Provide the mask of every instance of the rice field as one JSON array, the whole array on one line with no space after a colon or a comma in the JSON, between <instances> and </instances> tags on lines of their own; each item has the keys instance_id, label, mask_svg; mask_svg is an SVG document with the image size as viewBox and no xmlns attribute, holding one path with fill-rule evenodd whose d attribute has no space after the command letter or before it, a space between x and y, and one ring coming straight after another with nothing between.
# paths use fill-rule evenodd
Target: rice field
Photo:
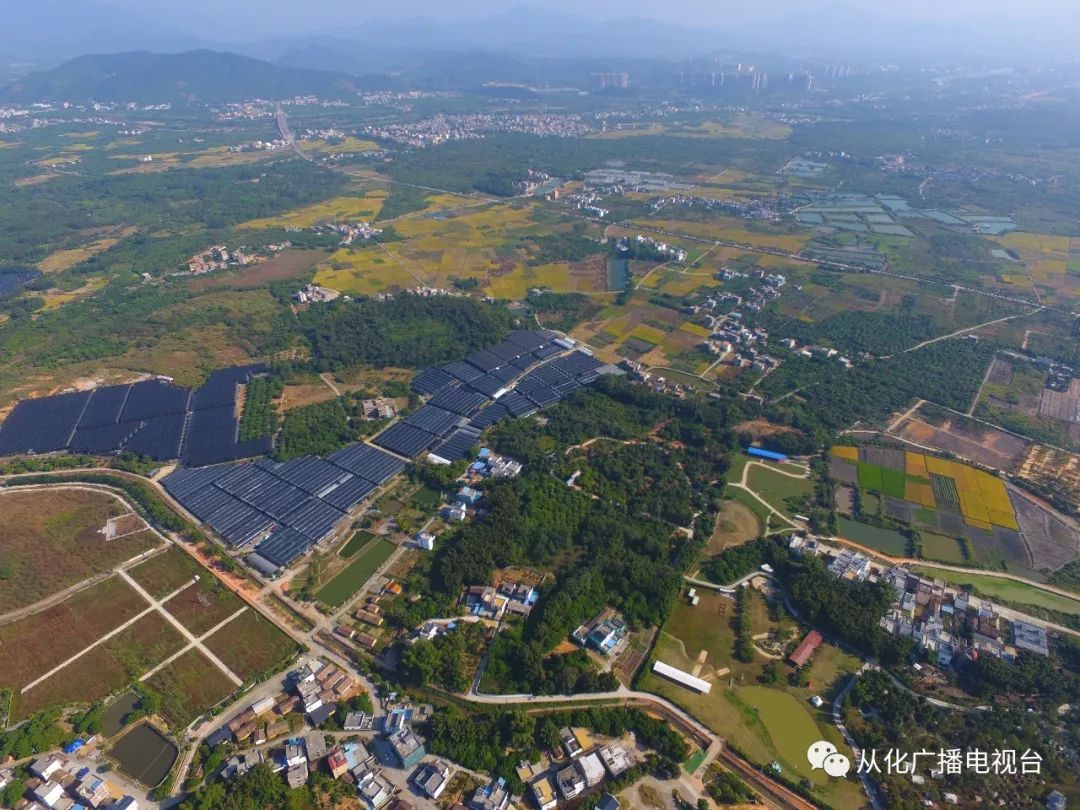
<instances>
[{"instance_id":1,"label":"rice field","mask_svg":"<svg viewBox=\"0 0 1080 810\"><path fill-rule=\"evenodd\" d=\"M1003 481L995 476L959 462L906 451L903 457L903 469L866 460L866 452L854 447L834 447L831 452L834 457L857 462L858 482L861 489L908 501L928 510L940 507L958 508L968 526L988 531L996 526L1015 531L1019 528L1008 492Z\"/></svg>"},{"instance_id":2,"label":"rice field","mask_svg":"<svg viewBox=\"0 0 1080 810\"><path fill-rule=\"evenodd\" d=\"M245 229L295 228L308 228L315 225L336 222L372 221L377 217L388 194L385 190L372 190L359 195L341 196L277 216L251 220L238 226Z\"/></svg>"}]
</instances>

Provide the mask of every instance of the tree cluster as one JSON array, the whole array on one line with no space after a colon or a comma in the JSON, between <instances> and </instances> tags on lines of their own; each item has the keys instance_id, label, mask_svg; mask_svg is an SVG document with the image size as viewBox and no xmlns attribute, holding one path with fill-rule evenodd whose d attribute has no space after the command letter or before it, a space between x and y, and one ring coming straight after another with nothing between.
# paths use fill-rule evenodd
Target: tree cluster
<instances>
[{"instance_id":1,"label":"tree cluster","mask_svg":"<svg viewBox=\"0 0 1080 810\"><path fill-rule=\"evenodd\" d=\"M401 295L386 301L370 299L339 300L305 310L300 316L301 327L311 343L314 364L321 370L336 369L361 364L383 367L422 368L462 357L501 340L509 330L510 320L505 308L478 302L468 298Z\"/></svg>"}]
</instances>

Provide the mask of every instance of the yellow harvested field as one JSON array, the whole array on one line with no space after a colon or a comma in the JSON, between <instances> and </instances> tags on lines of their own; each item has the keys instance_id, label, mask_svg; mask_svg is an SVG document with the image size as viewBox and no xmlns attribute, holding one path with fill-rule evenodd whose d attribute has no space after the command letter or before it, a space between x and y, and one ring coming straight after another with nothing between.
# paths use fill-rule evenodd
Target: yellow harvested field
<instances>
[{"instance_id":1,"label":"yellow harvested field","mask_svg":"<svg viewBox=\"0 0 1080 810\"><path fill-rule=\"evenodd\" d=\"M990 525L989 514L980 496L977 492L973 493L968 490L959 490L959 494L961 510L966 522L970 525L980 526L984 524Z\"/></svg>"},{"instance_id":2,"label":"yellow harvested field","mask_svg":"<svg viewBox=\"0 0 1080 810\"><path fill-rule=\"evenodd\" d=\"M701 325L689 322L686 322L680 326L680 330L701 338L707 338L711 333L709 329Z\"/></svg>"},{"instance_id":3,"label":"yellow harvested field","mask_svg":"<svg viewBox=\"0 0 1080 810\"><path fill-rule=\"evenodd\" d=\"M306 228L318 224L338 222L373 221L381 210L388 193L383 190L373 190L357 196L344 196L335 198L278 216L252 220L242 224L240 228L257 229L297 227Z\"/></svg>"},{"instance_id":4,"label":"yellow harvested field","mask_svg":"<svg viewBox=\"0 0 1080 810\"><path fill-rule=\"evenodd\" d=\"M907 480L905 483L905 500L927 507L934 508L936 504L931 486L917 481Z\"/></svg>"},{"instance_id":5,"label":"yellow harvested field","mask_svg":"<svg viewBox=\"0 0 1080 810\"><path fill-rule=\"evenodd\" d=\"M630 336L654 344L660 344L668 334L659 329L643 324L634 328Z\"/></svg>"},{"instance_id":6,"label":"yellow harvested field","mask_svg":"<svg viewBox=\"0 0 1080 810\"><path fill-rule=\"evenodd\" d=\"M303 152L309 152L325 154L335 154L372 151L377 151L382 148L376 142L364 139L360 139L350 136L337 143L330 143L324 140L308 140L298 142Z\"/></svg>"},{"instance_id":7,"label":"yellow harvested field","mask_svg":"<svg viewBox=\"0 0 1080 810\"><path fill-rule=\"evenodd\" d=\"M616 129L590 134L588 138L605 140L664 135L679 137L704 139L713 138L737 138L782 139L788 137L792 130L787 124L769 119L759 114L739 112L729 122L707 121L697 125L676 125L657 123L647 123L624 125Z\"/></svg>"},{"instance_id":8,"label":"yellow harvested field","mask_svg":"<svg viewBox=\"0 0 1080 810\"><path fill-rule=\"evenodd\" d=\"M960 466L954 462L932 456L924 456L926 464L927 472L945 476L956 479L957 475L956 468ZM959 481L957 485L959 488Z\"/></svg>"},{"instance_id":9,"label":"yellow harvested field","mask_svg":"<svg viewBox=\"0 0 1080 810\"><path fill-rule=\"evenodd\" d=\"M81 158L77 155L73 154L64 154L35 161L36 165L45 168L51 168L63 165L72 164L81 162Z\"/></svg>"},{"instance_id":10,"label":"yellow harvested field","mask_svg":"<svg viewBox=\"0 0 1080 810\"><path fill-rule=\"evenodd\" d=\"M336 252L327 260L320 264L315 276L315 283L345 293L357 295L375 295L392 287L408 288L417 286L418 281L390 255L376 247L355 250L343 249Z\"/></svg>"},{"instance_id":11,"label":"yellow harvested field","mask_svg":"<svg viewBox=\"0 0 1080 810\"><path fill-rule=\"evenodd\" d=\"M926 478L928 473L926 459L922 454L910 452L906 452L906 474L921 478Z\"/></svg>"},{"instance_id":12,"label":"yellow harvested field","mask_svg":"<svg viewBox=\"0 0 1080 810\"><path fill-rule=\"evenodd\" d=\"M13 181L13 185L20 188L25 187L29 187L39 185L56 179L62 176L61 174L49 172L23 177Z\"/></svg>"},{"instance_id":13,"label":"yellow harvested field","mask_svg":"<svg viewBox=\"0 0 1080 810\"><path fill-rule=\"evenodd\" d=\"M1067 236L1014 232L997 239L1000 244L1018 254L1027 266L1034 282L1046 282L1053 276L1061 276L1065 274L1069 259L1071 239Z\"/></svg>"},{"instance_id":14,"label":"yellow harvested field","mask_svg":"<svg viewBox=\"0 0 1080 810\"><path fill-rule=\"evenodd\" d=\"M105 278L94 278L81 288L73 291L64 292L57 290L49 290L43 294L43 311L49 311L59 308L70 302L80 300L104 287L106 283Z\"/></svg>"},{"instance_id":15,"label":"yellow harvested field","mask_svg":"<svg viewBox=\"0 0 1080 810\"><path fill-rule=\"evenodd\" d=\"M858 462L858 448L851 446L835 446L831 448L831 455L843 459L855 462Z\"/></svg>"},{"instance_id":16,"label":"yellow harvested field","mask_svg":"<svg viewBox=\"0 0 1080 810\"><path fill-rule=\"evenodd\" d=\"M45 273L63 272L80 263L111 248L124 238L133 235L137 229L133 227L125 227L112 236L101 238L80 247L59 251L50 255L37 264L37 268Z\"/></svg>"}]
</instances>

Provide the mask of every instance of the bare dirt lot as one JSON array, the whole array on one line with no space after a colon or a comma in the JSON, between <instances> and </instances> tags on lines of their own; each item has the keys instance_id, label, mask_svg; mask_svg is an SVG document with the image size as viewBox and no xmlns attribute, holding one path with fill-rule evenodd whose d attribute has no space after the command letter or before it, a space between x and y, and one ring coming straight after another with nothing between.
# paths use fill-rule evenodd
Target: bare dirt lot
<instances>
[{"instance_id":1,"label":"bare dirt lot","mask_svg":"<svg viewBox=\"0 0 1080 810\"><path fill-rule=\"evenodd\" d=\"M1044 387L1042 391L1038 411L1038 415L1075 423L1080 422L1080 380L1072 379L1069 391L1058 392Z\"/></svg>"},{"instance_id":2,"label":"bare dirt lot","mask_svg":"<svg viewBox=\"0 0 1080 810\"><path fill-rule=\"evenodd\" d=\"M897 427L894 434L923 446L949 452L983 465L1012 472L1017 469L1031 443L1026 440L986 426L972 420L953 415L934 424L924 420L917 413Z\"/></svg>"},{"instance_id":3,"label":"bare dirt lot","mask_svg":"<svg viewBox=\"0 0 1080 810\"><path fill-rule=\"evenodd\" d=\"M196 292L217 286L227 286L234 289L248 289L263 286L272 282L301 276L313 269L318 262L325 258L327 254L320 250L287 250L263 262L234 272L214 273L190 282L189 289Z\"/></svg>"},{"instance_id":4,"label":"bare dirt lot","mask_svg":"<svg viewBox=\"0 0 1080 810\"><path fill-rule=\"evenodd\" d=\"M1054 571L1074 560L1080 553L1080 538L1062 518L1014 490L1012 498L1021 532L1031 552L1035 569Z\"/></svg>"},{"instance_id":5,"label":"bare dirt lot","mask_svg":"<svg viewBox=\"0 0 1080 810\"><path fill-rule=\"evenodd\" d=\"M735 501L728 500L724 503L717 520L716 529L713 534L706 549L706 553L711 555L718 554L728 548L740 545L758 537L761 532L761 526L756 516L748 507Z\"/></svg>"}]
</instances>

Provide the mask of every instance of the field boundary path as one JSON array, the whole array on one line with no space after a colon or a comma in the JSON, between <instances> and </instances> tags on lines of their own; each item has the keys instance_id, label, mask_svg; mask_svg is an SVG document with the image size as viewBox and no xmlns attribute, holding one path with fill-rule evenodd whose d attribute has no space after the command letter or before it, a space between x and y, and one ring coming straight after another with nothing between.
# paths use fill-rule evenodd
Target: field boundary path
<instances>
[{"instance_id":1,"label":"field boundary path","mask_svg":"<svg viewBox=\"0 0 1080 810\"><path fill-rule=\"evenodd\" d=\"M145 599L151 603L153 607L189 641L191 646L195 647L214 663L236 686L243 686L243 681L211 651L186 627L170 613L162 607L163 601L155 601L152 596L125 571L121 570L119 574L125 581Z\"/></svg>"},{"instance_id":2,"label":"field boundary path","mask_svg":"<svg viewBox=\"0 0 1080 810\"><path fill-rule=\"evenodd\" d=\"M139 593L151 604L131 618L98 639L25 686L20 690L20 694L24 694L50 677L81 658L89 652L128 628L147 615L159 609L161 602L167 601L193 585L195 580L190 580L160 600L154 600L143 591ZM130 583L135 582L122 571L117 571L119 575Z\"/></svg>"},{"instance_id":3,"label":"field boundary path","mask_svg":"<svg viewBox=\"0 0 1080 810\"><path fill-rule=\"evenodd\" d=\"M0 616L0 626L34 615L62 603L77 594L104 581L117 574L121 568L130 568L150 558L166 551L169 547L169 541L162 538L162 544L139 554L123 562L111 569L100 573L74 584L37 602L9 612Z\"/></svg>"},{"instance_id":4,"label":"field boundary path","mask_svg":"<svg viewBox=\"0 0 1080 810\"><path fill-rule=\"evenodd\" d=\"M138 679L140 682L148 680L159 671L189 651L198 648L195 643L189 643L168 657ZM208 639L215 633L250 608L245 604L238 609L209 630L199 636L197 640L200 644Z\"/></svg>"}]
</instances>

